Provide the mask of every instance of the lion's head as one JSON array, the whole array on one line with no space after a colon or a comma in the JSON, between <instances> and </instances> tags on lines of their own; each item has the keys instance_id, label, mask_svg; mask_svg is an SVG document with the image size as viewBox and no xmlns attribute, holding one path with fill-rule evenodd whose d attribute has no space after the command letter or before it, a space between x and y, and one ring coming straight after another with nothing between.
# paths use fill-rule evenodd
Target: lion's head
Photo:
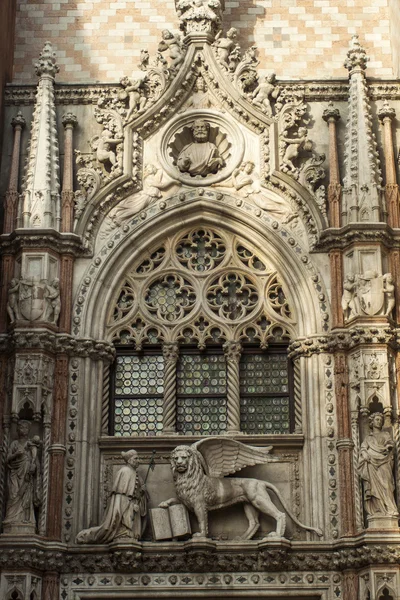
<instances>
[{"instance_id":1,"label":"lion's head","mask_svg":"<svg viewBox=\"0 0 400 600\"><path fill-rule=\"evenodd\" d=\"M195 449L190 447L181 445L175 448L170 455L170 459L171 467L178 494L182 493L186 495L198 490L199 483L205 476L204 471L202 455Z\"/></svg>"}]
</instances>

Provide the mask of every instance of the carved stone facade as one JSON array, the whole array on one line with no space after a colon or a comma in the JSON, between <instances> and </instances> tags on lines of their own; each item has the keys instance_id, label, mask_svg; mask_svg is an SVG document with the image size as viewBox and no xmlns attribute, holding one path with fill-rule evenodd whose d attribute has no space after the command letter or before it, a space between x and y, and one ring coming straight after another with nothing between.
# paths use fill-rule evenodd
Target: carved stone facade
<instances>
[{"instance_id":1,"label":"carved stone facade","mask_svg":"<svg viewBox=\"0 0 400 600\"><path fill-rule=\"evenodd\" d=\"M400 276L398 164L400 85L396 80L369 79L366 30L348 40L341 79L285 79L285 70L271 70L255 44L245 44L239 25L255 10L222 0L175 0L174 26L167 22L153 46L143 48L125 75L86 86L71 74L69 85L58 83L59 61L65 62L56 39L46 42L35 66L37 86L10 85L5 92L5 132L0 183L4 199L0 301L0 597L9 600L87 600L91 598L295 598L326 600L398 600L400 596L400 419L398 389L400 382Z\"/></svg>"}]
</instances>

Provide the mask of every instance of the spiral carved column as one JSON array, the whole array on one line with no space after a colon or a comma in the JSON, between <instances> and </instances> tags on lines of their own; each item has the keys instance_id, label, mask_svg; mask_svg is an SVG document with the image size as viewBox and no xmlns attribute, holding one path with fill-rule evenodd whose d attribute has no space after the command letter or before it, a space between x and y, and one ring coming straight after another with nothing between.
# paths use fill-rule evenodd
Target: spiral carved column
<instances>
[{"instance_id":1,"label":"spiral carved column","mask_svg":"<svg viewBox=\"0 0 400 600\"><path fill-rule=\"evenodd\" d=\"M232 341L228 341L223 345L227 366L227 404L228 426L228 433L236 433L240 432L240 390L239 367L241 352L242 350L240 342Z\"/></svg>"},{"instance_id":2,"label":"spiral carved column","mask_svg":"<svg viewBox=\"0 0 400 600\"><path fill-rule=\"evenodd\" d=\"M176 342L168 342L163 345L164 369L164 387L163 420L163 433L176 433L176 365L179 354L179 344Z\"/></svg>"}]
</instances>

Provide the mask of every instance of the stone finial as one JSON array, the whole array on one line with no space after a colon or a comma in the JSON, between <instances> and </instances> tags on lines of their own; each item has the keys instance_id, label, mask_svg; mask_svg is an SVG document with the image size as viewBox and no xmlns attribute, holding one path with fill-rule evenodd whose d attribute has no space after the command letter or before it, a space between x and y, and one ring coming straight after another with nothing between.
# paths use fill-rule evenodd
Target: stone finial
<instances>
[{"instance_id":1,"label":"stone finial","mask_svg":"<svg viewBox=\"0 0 400 600\"><path fill-rule=\"evenodd\" d=\"M40 77L44 75L48 75L54 78L59 71L59 67L56 61L56 55L52 48L51 42L45 42L44 48L40 54L38 62L36 62L35 67L36 74Z\"/></svg>"},{"instance_id":2,"label":"stone finial","mask_svg":"<svg viewBox=\"0 0 400 600\"><path fill-rule=\"evenodd\" d=\"M385 99L381 108L379 109L378 114L379 119L383 122L387 119L392 120L395 118L396 114L395 109L389 105L387 99Z\"/></svg>"},{"instance_id":3,"label":"stone finial","mask_svg":"<svg viewBox=\"0 0 400 600\"><path fill-rule=\"evenodd\" d=\"M189 33L205 34L210 33L214 35L221 30L222 16L224 8L224 0L175 0L176 11L180 22L180 28L184 31L185 35Z\"/></svg>"},{"instance_id":4,"label":"stone finial","mask_svg":"<svg viewBox=\"0 0 400 600\"><path fill-rule=\"evenodd\" d=\"M65 129L69 126L73 128L77 125L78 121L76 116L73 113L70 112L66 113L62 116L62 123Z\"/></svg>"},{"instance_id":5,"label":"stone finial","mask_svg":"<svg viewBox=\"0 0 400 600\"><path fill-rule=\"evenodd\" d=\"M332 122L337 122L341 117L339 109L335 108L332 101L330 101L328 105L328 108L324 110L322 117L327 123Z\"/></svg>"},{"instance_id":6,"label":"stone finial","mask_svg":"<svg viewBox=\"0 0 400 600\"><path fill-rule=\"evenodd\" d=\"M344 66L348 69L350 73L355 69L358 68L363 71L365 71L369 57L368 59L365 49L361 45L358 38L358 35L354 35L351 41L350 48L347 53L347 57L345 61Z\"/></svg>"},{"instance_id":7,"label":"stone finial","mask_svg":"<svg viewBox=\"0 0 400 600\"><path fill-rule=\"evenodd\" d=\"M23 116L21 111L18 111L17 115L11 120L11 124L14 129L18 126L22 129L25 127L26 123L26 121Z\"/></svg>"}]
</instances>

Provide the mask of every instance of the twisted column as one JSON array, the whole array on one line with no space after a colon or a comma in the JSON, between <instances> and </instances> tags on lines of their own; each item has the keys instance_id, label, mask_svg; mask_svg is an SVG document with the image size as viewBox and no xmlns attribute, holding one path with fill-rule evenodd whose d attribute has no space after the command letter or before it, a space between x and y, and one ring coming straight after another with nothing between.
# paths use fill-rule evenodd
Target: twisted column
<instances>
[{"instance_id":1,"label":"twisted column","mask_svg":"<svg viewBox=\"0 0 400 600\"><path fill-rule=\"evenodd\" d=\"M223 346L227 367L227 401L228 433L240 433L240 389L239 366L242 348L240 342L232 341L228 341Z\"/></svg>"},{"instance_id":2,"label":"twisted column","mask_svg":"<svg viewBox=\"0 0 400 600\"><path fill-rule=\"evenodd\" d=\"M167 342L163 344L164 370L164 386L163 409L163 433L176 433L176 365L179 354L179 344L176 342Z\"/></svg>"},{"instance_id":3,"label":"twisted column","mask_svg":"<svg viewBox=\"0 0 400 600\"><path fill-rule=\"evenodd\" d=\"M385 192L386 206L388 213L388 222L389 226L396 228L400 227L399 209L399 189L397 183L394 148L393 146L392 123L395 118L395 109L391 107L386 99L382 106L378 112L378 116L383 126L384 156L385 154L385 171L386 179Z\"/></svg>"},{"instance_id":4,"label":"twisted column","mask_svg":"<svg viewBox=\"0 0 400 600\"><path fill-rule=\"evenodd\" d=\"M302 433L302 416L301 393L301 386L300 367L299 360L294 361L293 370L294 392L294 433Z\"/></svg>"},{"instance_id":5,"label":"twisted column","mask_svg":"<svg viewBox=\"0 0 400 600\"><path fill-rule=\"evenodd\" d=\"M38 527L40 535L46 535L47 517L47 510L49 486L49 476L50 456L49 452L51 440L51 414L45 414L43 422L44 426L43 445L43 464L42 487L43 491L42 504L42 509L40 514Z\"/></svg>"},{"instance_id":6,"label":"twisted column","mask_svg":"<svg viewBox=\"0 0 400 600\"><path fill-rule=\"evenodd\" d=\"M332 102L330 102L328 107L323 114L323 119L327 122L329 130L329 161L330 165L329 176L328 194L329 212L329 223L331 227L340 228L340 212L341 190L337 144L336 123L341 119L339 110L334 107Z\"/></svg>"},{"instance_id":7,"label":"twisted column","mask_svg":"<svg viewBox=\"0 0 400 600\"><path fill-rule=\"evenodd\" d=\"M104 364L103 369L103 382L102 405L101 430L101 435L108 435L109 419L110 388L110 364Z\"/></svg>"},{"instance_id":8,"label":"twisted column","mask_svg":"<svg viewBox=\"0 0 400 600\"><path fill-rule=\"evenodd\" d=\"M63 115L62 120L65 132L64 143L64 157L63 180L61 196L61 232L69 232L73 231L74 192L73 191L73 130L77 123L77 119L75 115L71 113L67 113Z\"/></svg>"},{"instance_id":9,"label":"twisted column","mask_svg":"<svg viewBox=\"0 0 400 600\"><path fill-rule=\"evenodd\" d=\"M332 320L332 327L344 327L344 318L342 306L343 284L343 269L342 252L339 250L332 250L329 254L330 263L331 285Z\"/></svg>"}]
</instances>

